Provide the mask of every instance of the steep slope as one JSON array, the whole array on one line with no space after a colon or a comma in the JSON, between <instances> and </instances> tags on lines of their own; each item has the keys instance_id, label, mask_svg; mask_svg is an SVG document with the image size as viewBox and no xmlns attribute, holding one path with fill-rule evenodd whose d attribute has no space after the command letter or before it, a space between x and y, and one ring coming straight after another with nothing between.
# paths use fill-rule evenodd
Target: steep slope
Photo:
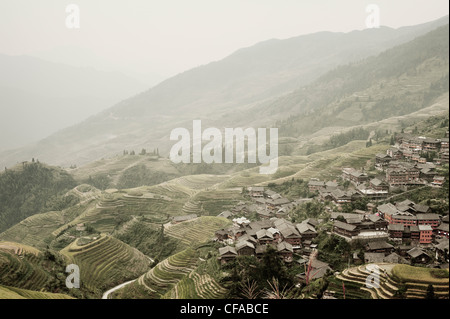
<instances>
[{"instance_id":1,"label":"steep slope","mask_svg":"<svg viewBox=\"0 0 450 319\"><path fill-rule=\"evenodd\" d=\"M84 271L80 271L80 284L91 293L95 296L99 297L108 289L128 280L134 279L148 270L151 264L149 258L137 250L110 236L103 235L96 240L84 245L78 240L62 250L61 253L67 257L70 262L78 265Z\"/></svg>"},{"instance_id":2,"label":"steep slope","mask_svg":"<svg viewBox=\"0 0 450 319\"><path fill-rule=\"evenodd\" d=\"M184 72L131 99L124 101L78 125L66 129L30 147L1 154L1 165L10 165L19 159L32 156L38 157L46 162L66 165L75 164L80 165L99 158L119 153L124 149L147 147L159 147L162 154L168 151L168 135L173 128L190 125L195 118L208 119L204 124L217 126L250 125L247 117L242 116L244 111L256 103L290 91L295 88L309 83L336 66L358 60L378 53L393 46L410 40L448 22L448 16L437 21L419 26L402 28L396 30L388 28L373 29L351 32L346 34L323 32L285 40L270 40L239 51L222 60ZM285 117L289 115L285 112L279 115ZM260 117L258 122L265 122Z\"/></svg>"},{"instance_id":3,"label":"steep slope","mask_svg":"<svg viewBox=\"0 0 450 319\"><path fill-rule=\"evenodd\" d=\"M50 293L34 291L11 287L0 285L0 299L57 299L72 299L74 298L64 294Z\"/></svg>"},{"instance_id":4,"label":"steep slope","mask_svg":"<svg viewBox=\"0 0 450 319\"><path fill-rule=\"evenodd\" d=\"M286 137L302 137L300 141L310 139L312 134L326 128L338 131L344 128L377 122L390 117L406 115L430 106L448 93L449 43L449 27L446 25L414 40L357 63L339 67L323 76L312 84L285 96L257 106L246 115L273 117L281 113L292 113L288 119L277 122L275 126L280 128L280 135Z\"/></svg>"},{"instance_id":5,"label":"steep slope","mask_svg":"<svg viewBox=\"0 0 450 319\"><path fill-rule=\"evenodd\" d=\"M38 291L69 294L70 292L65 285L65 276L63 275L66 265L62 256L55 252L47 251L41 251L29 246L12 242L0 241L0 298L5 291L14 292L27 298L33 298L33 294L35 294L34 298L40 298ZM27 292L23 291L25 295L21 293L20 289L27 289ZM46 297L43 293L42 297Z\"/></svg>"},{"instance_id":6,"label":"steep slope","mask_svg":"<svg viewBox=\"0 0 450 319\"><path fill-rule=\"evenodd\" d=\"M70 231L63 231L70 227L70 222L85 212L95 208L96 202L94 199L100 195L98 191L79 193L80 201L74 201L65 208L61 210L54 211L50 211L33 215L21 221L0 234L0 240L12 241L32 246L39 249L43 249L50 245L59 249L64 247L73 240L70 235ZM73 190L69 191L66 198L75 197L75 194L83 187L78 187Z\"/></svg>"},{"instance_id":7,"label":"steep slope","mask_svg":"<svg viewBox=\"0 0 450 319\"><path fill-rule=\"evenodd\" d=\"M65 193L76 185L75 181L67 172L55 167L51 167L37 162L31 163L24 163L12 169L6 169L0 175L0 232L1 232L24 219L35 214L50 210L55 207L73 204L71 197L62 197Z\"/></svg>"}]
</instances>

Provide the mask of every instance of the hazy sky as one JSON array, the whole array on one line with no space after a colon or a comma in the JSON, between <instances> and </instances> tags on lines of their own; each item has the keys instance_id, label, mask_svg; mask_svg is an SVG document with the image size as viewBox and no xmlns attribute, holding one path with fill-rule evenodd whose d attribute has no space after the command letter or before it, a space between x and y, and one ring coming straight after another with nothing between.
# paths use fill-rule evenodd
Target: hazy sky
<instances>
[{"instance_id":1,"label":"hazy sky","mask_svg":"<svg viewBox=\"0 0 450 319\"><path fill-rule=\"evenodd\" d=\"M170 76L202 64L221 59L238 49L272 38L282 39L319 31L333 31L346 32L357 29L364 29L366 17L370 14L365 11L367 4L377 4L380 9L380 24L395 28L427 22L449 14L448 0L257 0L119 0L0 0L0 53L15 55L27 54L76 65L90 65L98 68L122 70L131 74L156 74ZM65 7L72 2L80 7L80 29L68 29L65 24L66 16Z\"/></svg>"}]
</instances>

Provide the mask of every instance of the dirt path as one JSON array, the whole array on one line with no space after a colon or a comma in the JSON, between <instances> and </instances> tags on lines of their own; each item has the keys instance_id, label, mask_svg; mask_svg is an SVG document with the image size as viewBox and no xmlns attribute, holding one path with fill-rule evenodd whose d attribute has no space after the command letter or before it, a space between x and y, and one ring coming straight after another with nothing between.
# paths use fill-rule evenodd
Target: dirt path
<instances>
[{"instance_id":1,"label":"dirt path","mask_svg":"<svg viewBox=\"0 0 450 319\"><path fill-rule=\"evenodd\" d=\"M121 284L107 291L103 294L102 299L108 299L109 295L113 292L122 288L127 285L132 283L133 282L137 280L138 279L134 279L134 280L129 281Z\"/></svg>"}]
</instances>

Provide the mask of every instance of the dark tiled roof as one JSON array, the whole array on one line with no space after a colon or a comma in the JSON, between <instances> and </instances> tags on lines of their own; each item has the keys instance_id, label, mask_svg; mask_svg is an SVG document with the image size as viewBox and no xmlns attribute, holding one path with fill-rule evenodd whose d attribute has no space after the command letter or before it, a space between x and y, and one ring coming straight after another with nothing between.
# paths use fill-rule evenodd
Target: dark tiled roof
<instances>
[{"instance_id":1,"label":"dark tiled roof","mask_svg":"<svg viewBox=\"0 0 450 319\"><path fill-rule=\"evenodd\" d=\"M347 224L348 223L344 223L340 221L335 220L337 221L334 221L334 226L338 228L350 231L354 231L356 228L356 226Z\"/></svg>"}]
</instances>

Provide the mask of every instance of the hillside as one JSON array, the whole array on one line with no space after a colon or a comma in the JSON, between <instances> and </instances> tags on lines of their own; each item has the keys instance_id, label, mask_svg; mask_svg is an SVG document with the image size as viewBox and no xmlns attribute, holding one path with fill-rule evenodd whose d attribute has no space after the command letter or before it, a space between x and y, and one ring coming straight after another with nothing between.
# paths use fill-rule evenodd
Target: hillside
<instances>
[{"instance_id":1,"label":"hillside","mask_svg":"<svg viewBox=\"0 0 450 319\"><path fill-rule=\"evenodd\" d=\"M159 263L153 268L145 274L129 285L115 292L113 298L120 299L124 298L143 299L215 299L222 298L226 295L227 289L219 284L218 280L220 269L215 254L210 257L206 257L204 248L198 247L194 249L189 248L171 256ZM209 252L212 247L205 247Z\"/></svg>"},{"instance_id":2,"label":"hillside","mask_svg":"<svg viewBox=\"0 0 450 319\"><path fill-rule=\"evenodd\" d=\"M446 25L408 43L396 47L357 63L339 67L323 76L311 85L282 98L258 107L259 113L270 115L276 107L277 111L283 110L296 111L300 114L278 122L275 126L280 128L280 136L299 138L303 142L313 133L319 134L320 130L326 128L339 131L349 127L381 121L390 117L406 115L432 105L435 101L448 92L448 85L449 27Z\"/></svg>"},{"instance_id":3,"label":"hillside","mask_svg":"<svg viewBox=\"0 0 450 319\"><path fill-rule=\"evenodd\" d=\"M361 242L349 243L343 238L329 235L333 228L329 212L368 210L368 198L352 197L343 201L314 198L313 202L301 203L315 192L307 184L311 178L335 182L347 190L357 187L342 177L342 168L351 167L364 172L371 181L386 174L376 168L376 154L387 152L400 132L443 139L429 142L444 148L449 120L449 34L448 17L429 24L396 30L384 28L346 33L321 33L285 40L271 40L240 50L223 60L185 72L74 127L68 128L28 149L0 154L1 161L16 163L20 156L39 153L39 159L72 166L68 168L50 166L36 160L20 163L0 173L0 298L99 298L119 285L127 284L109 294L109 298L195 299L237 297L245 278L257 278L259 288L267 288L273 273L290 282L299 279L299 284L286 296L294 298L321 297L327 287L340 299L343 284L347 285L349 298L422 298L429 284L435 285L437 296L448 297L448 271L422 267L384 265L381 288L370 290L363 287L368 274L359 256L367 248ZM256 164L175 164L166 157L169 130L201 118L209 118L203 125L244 127L261 124L278 127L280 148L277 173L270 175L260 174ZM273 208L272 216L283 216L295 224L308 218L316 236L310 242L302 237L301 247L284 246L285 253L293 253L283 263L277 250L271 249L260 259L242 255L233 262L222 265L226 258L218 259L220 246L233 245L227 239L243 232L260 240L257 229L270 227L256 222L241 231L231 230L224 240L215 237L216 231L233 225L231 218L244 216L255 222L267 216L257 208L268 209L277 202L250 202L249 186L263 186L290 200L294 206L282 206L287 212ZM447 177L441 186L436 182L406 188L392 188L388 198L371 200L374 205L408 199L421 206L428 206L432 213L446 215L448 211L448 166L436 163L436 173ZM312 243L319 250L318 258L333 269L307 287L300 277L307 266L300 261L311 256ZM65 288L65 266L73 262L81 268L81 289ZM359 221L356 227L382 231L374 222ZM217 215L227 210L237 213L228 219ZM434 159L437 151L420 156ZM289 241L279 226L283 240ZM174 217L186 216L184 222Z\"/></svg>"},{"instance_id":4,"label":"hillside","mask_svg":"<svg viewBox=\"0 0 450 319\"><path fill-rule=\"evenodd\" d=\"M64 170L39 163L34 161L31 163L24 163L19 165L12 169L6 169L0 173L0 232L1 232L24 219L35 214L61 207L73 205L76 199L72 197L62 197L65 193L76 185L74 179Z\"/></svg>"},{"instance_id":5,"label":"hillside","mask_svg":"<svg viewBox=\"0 0 450 319\"><path fill-rule=\"evenodd\" d=\"M121 153L124 149L159 148L162 154L168 154L168 135L173 128L190 126L195 118L209 120L204 124L218 127L270 124L263 111L258 114L265 117L247 116L254 113L254 105L267 100L269 105L273 99L310 83L340 65L357 61L381 52L396 45L407 42L448 22L448 16L436 21L422 25L397 29L383 28L341 33L322 32L284 40L271 40L238 51L222 60L187 71L172 78L137 96L124 101L97 115L79 124L61 131L33 145L17 150L0 153L0 165L9 166L25 158L36 157L48 163L69 166L73 164L81 165L100 158ZM270 122L287 117L293 113L285 108L272 115Z\"/></svg>"},{"instance_id":6,"label":"hillside","mask_svg":"<svg viewBox=\"0 0 450 319\"><path fill-rule=\"evenodd\" d=\"M60 251L70 262L78 265L83 270L80 274L80 281L86 291L99 298L108 288L113 287L118 284L137 277L146 271L150 266L151 262L148 257L137 250L112 237L103 235L86 244L79 240Z\"/></svg>"},{"instance_id":7,"label":"hillside","mask_svg":"<svg viewBox=\"0 0 450 319\"><path fill-rule=\"evenodd\" d=\"M367 269L367 265L346 269L340 274L335 277L346 282L359 283L364 290L371 291L373 299L391 299L402 298L423 299L425 298L428 285L433 285L437 298L441 298L448 299L449 293L449 287L448 270L444 269L433 269L397 264L372 264L380 270L379 287L365 288L367 276L372 273ZM405 292L401 292L403 288Z\"/></svg>"},{"instance_id":8,"label":"hillside","mask_svg":"<svg viewBox=\"0 0 450 319\"><path fill-rule=\"evenodd\" d=\"M0 298L25 298L39 299L44 298L69 298L68 294L76 293L78 292L70 291L65 287L65 277L63 274L66 266L63 258L60 254L46 250L40 251L32 247L14 242L0 241Z\"/></svg>"},{"instance_id":9,"label":"hillside","mask_svg":"<svg viewBox=\"0 0 450 319\"><path fill-rule=\"evenodd\" d=\"M57 247L60 249L66 246L70 241L70 233L74 231L73 227L69 227L71 221L90 209L94 208L96 203L94 199L98 195L98 191L82 193L86 196L79 204L75 200L72 205L64 209L56 211L50 211L33 215L21 221L0 234L0 240L4 240L22 243L28 245L41 249L45 249L48 245ZM68 192L69 196L73 196L78 187ZM61 229L66 230L66 228L71 228L63 233Z\"/></svg>"},{"instance_id":10,"label":"hillside","mask_svg":"<svg viewBox=\"0 0 450 319\"><path fill-rule=\"evenodd\" d=\"M46 299L72 299L74 298L64 294L56 294L41 292L33 291L12 287L0 285L0 299L41 299L39 300Z\"/></svg>"}]
</instances>

